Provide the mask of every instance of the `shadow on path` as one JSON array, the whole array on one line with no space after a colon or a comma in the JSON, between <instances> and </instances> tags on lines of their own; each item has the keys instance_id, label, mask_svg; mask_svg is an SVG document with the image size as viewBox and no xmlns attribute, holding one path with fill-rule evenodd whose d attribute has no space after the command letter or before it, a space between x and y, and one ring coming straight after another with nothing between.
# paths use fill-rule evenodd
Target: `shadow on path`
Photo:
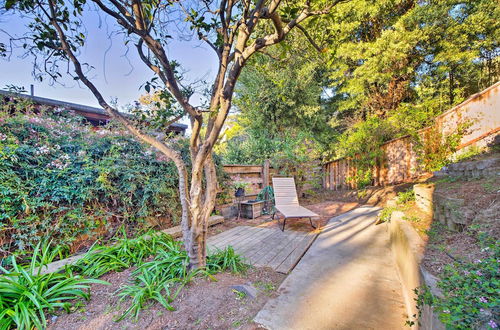
<instances>
[{"instance_id":1,"label":"shadow on path","mask_svg":"<svg viewBox=\"0 0 500 330\"><path fill-rule=\"evenodd\" d=\"M379 208L363 206L337 217L332 218L296 267L279 288L280 295L268 302L255 318L256 322L272 330L289 329L404 329L406 318L400 283L394 265L385 226L374 226Z\"/></svg>"}]
</instances>

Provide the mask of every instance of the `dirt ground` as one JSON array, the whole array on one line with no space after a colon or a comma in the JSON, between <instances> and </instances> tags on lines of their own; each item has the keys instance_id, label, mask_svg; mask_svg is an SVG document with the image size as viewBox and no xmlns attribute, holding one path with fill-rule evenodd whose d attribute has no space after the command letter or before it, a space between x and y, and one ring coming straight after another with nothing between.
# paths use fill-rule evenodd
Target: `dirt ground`
<instances>
[{"instance_id":1,"label":"dirt ground","mask_svg":"<svg viewBox=\"0 0 500 330\"><path fill-rule=\"evenodd\" d=\"M437 275L442 271L444 266L458 260L472 261L483 258L486 253L482 250L478 240L479 232L487 233L487 235L496 239L500 239L500 179L493 177L484 179L465 181L460 180L436 181L436 191L447 196L464 199L467 212L468 224L462 232L452 231L437 221L432 222L426 232L428 239L423 264L431 273Z\"/></svg>"},{"instance_id":2,"label":"dirt ground","mask_svg":"<svg viewBox=\"0 0 500 330\"><path fill-rule=\"evenodd\" d=\"M48 329L57 330L77 329L82 330L115 329L257 329L252 323L253 317L263 306L267 300L276 295L276 290L286 276L275 272L271 269L252 268L244 275L236 275L229 273L223 273L216 275L217 282L204 278L197 278L184 289L173 303L176 310L172 312L167 310L157 303L140 312L138 320L126 319L119 322L114 321L128 305L126 301L120 303L116 293L119 288L126 283L132 270L107 274L100 279L110 282L112 285L92 285L91 291L92 295L91 300L85 303L75 304L73 313L69 314L65 313L51 319ZM230 288L234 285L252 283L259 291L258 298L240 297Z\"/></svg>"}]
</instances>

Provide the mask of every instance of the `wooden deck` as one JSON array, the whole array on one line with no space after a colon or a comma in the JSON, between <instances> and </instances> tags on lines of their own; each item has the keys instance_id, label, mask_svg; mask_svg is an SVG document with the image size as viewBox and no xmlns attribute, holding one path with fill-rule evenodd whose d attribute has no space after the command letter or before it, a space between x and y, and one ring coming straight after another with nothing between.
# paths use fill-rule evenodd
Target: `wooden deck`
<instances>
[{"instance_id":1,"label":"wooden deck","mask_svg":"<svg viewBox=\"0 0 500 330\"><path fill-rule=\"evenodd\" d=\"M228 246L232 246L236 252L243 256L247 262L257 267L270 267L278 272L287 274L292 270L308 249L318 234L318 232L312 232L308 233L292 231L282 231L278 229L244 226L238 226L212 237L208 238L208 250L223 249Z\"/></svg>"}]
</instances>

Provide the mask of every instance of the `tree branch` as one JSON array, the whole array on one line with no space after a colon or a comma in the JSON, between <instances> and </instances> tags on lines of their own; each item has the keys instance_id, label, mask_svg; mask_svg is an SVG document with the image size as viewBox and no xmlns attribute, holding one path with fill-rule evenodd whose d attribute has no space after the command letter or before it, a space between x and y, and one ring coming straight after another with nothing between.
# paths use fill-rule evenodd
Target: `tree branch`
<instances>
[{"instance_id":1,"label":"tree branch","mask_svg":"<svg viewBox=\"0 0 500 330\"><path fill-rule=\"evenodd\" d=\"M319 52L323 52L323 48L320 47L314 40L303 26L299 24L297 24L296 27L301 31L312 46Z\"/></svg>"},{"instance_id":2,"label":"tree branch","mask_svg":"<svg viewBox=\"0 0 500 330\"><path fill-rule=\"evenodd\" d=\"M117 23L124 27L126 30L130 31L135 29L134 26L134 21L132 20L130 15L123 6L122 6L116 1L111 0L114 6L118 9L121 14L121 15L115 11L104 5L102 1L100 0L92 0L93 2L97 4L99 8L109 15L116 19Z\"/></svg>"}]
</instances>

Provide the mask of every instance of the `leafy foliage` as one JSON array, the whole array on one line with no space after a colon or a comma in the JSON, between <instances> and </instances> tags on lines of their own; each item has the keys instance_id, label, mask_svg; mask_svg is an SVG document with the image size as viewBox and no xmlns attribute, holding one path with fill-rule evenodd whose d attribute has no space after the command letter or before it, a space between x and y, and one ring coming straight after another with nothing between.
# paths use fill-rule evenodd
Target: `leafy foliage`
<instances>
[{"instance_id":1,"label":"leafy foliage","mask_svg":"<svg viewBox=\"0 0 500 330\"><path fill-rule=\"evenodd\" d=\"M0 268L1 273L0 278L0 329L7 329L15 328L20 329L45 329L47 323L45 313L53 313L62 308L68 313L71 309L73 299L90 299L89 285L95 283L107 283L93 279L86 279L79 275L75 275L67 269L62 273L41 274L42 266L52 261L56 253L50 252L48 244L42 245L38 244L33 253L30 264L26 266L19 265L14 258L10 269Z\"/></svg>"},{"instance_id":2,"label":"leafy foliage","mask_svg":"<svg viewBox=\"0 0 500 330\"><path fill-rule=\"evenodd\" d=\"M329 108L322 104L324 72L318 58L307 60L300 56L307 46L291 35L290 44L270 49L267 55L257 54L250 65L242 74L237 87L235 103L241 112L235 117L230 118L224 138L220 141L217 150L227 164L260 164L269 159L272 165L282 175L294 176L299 186L303 185L307 172L312 168L311 163L317 160L328 147L331 135L335 133L328 124Z\"/></svg>"},{"instance_id":3,"label":"leafy foliage","mask_svg":"<svg viewBox=\"0 0 500 330\"><path fill-rule=\"evenodd\" d=\"M329 123L342 134L337 135L339 143L332 143L330 158L352 157L357 153L363 161L353 159L361 169L369 168L378 156L373 154L383 142L409 134L414 135L418 130L431 125L435 116L464 100L468 96L485 88L497 81L500 75L498 33L498 7L488 0L478 1L400 1L384 0L376 2L357 0L335 8L328 23L324 22L324 29L316 30L330 35L327 49L328 65L334 97L331 101L336 114ZM448 156L448 150L441 150L438 157L428 154L427 159L434 158L427 163L426 168L438 168ZM363 169L360 176L351 179L362 186L369 181L369 175ZM447 148L452 141L444 141L443 148Z\"/></svg>"},{"instance_id":4,"label":"leafy foliage","mask_svg":"<svg viewBox=\"0 0 500 330\"><path fill-rule=\"evenodd\" d=\"M249 266L246 264L244 259L239 255L235 253L234 249L230 245L226 249L222 250L218 250L208 256L207 263L207 270L211 273L219 272L229 270L233 273L239 274L245 272Z\"/></svg>"},{"instance_id":5,"label":"leafy foliage","mask_svg":"<svg viewBox=\"0 0 500 330\"><path fill-rule=\"evenodd\" d=\"M317 153L325 159L350 158L358 170L348 179L361 188L372 183L371 170L380 159L380 145L392 139L407 135L415 135L417 131L432 124L434 117L497 81L499 77L498 8L490 0L474 1L441 1L385 0L379 1L355 0L333 8L328 20L312 21L309 38L297 32L288 47L277 47L255 59L242 75L237 92L236 104L242 112L238 120L240 135L231 132L225 154L228 159L246 160L251 155L273 155L275 150L280 150L275 140L282 138L290 141L281 133L285 130L298 137L300 132L313 132L312 139L318 144ZM428 168L436 168L446 163L454 142L451 138L442 142L443 149L432 155L427 151ZM311 37L320 47L306 47Z\"/></svg>"},{"instance_id":6,"label":"leafy foliage","mask_svg":"<svg viewBox=\"0 0 500 330\"><path fill-rule=\"evenodd\" d=\"M383 156L381 145L395 135L394 127L379 117L373 116L364 121L360 121L352 126L339 137L336 147L337 156L350 158L356 168L356 172L351 176L347 178L348 181L354 183L359 189L372 184L372 169Z\"/></svg>"},{"instance_id":7,"label":"leafy foliage","mask_svg":"<svg viewBox=\"0 0 500 330\"><path fill-rule=\"evenodd\" d=\"M412 187L406 191L402 192L399 192L397 195L396 202L399 204L405 204L411 201L415 201L415 193Z\"/></svg>"},{"instance_id":8,"label":"leafy foliage","mask_svg":"<svg viewBox=\"0 0 500 330\"><path fill-rule=\"evenodd\" d=\"M446 134L441 133L438 127L434 126L426 130L422 136L416 136L416 150L419 155L419 159L423 169L429 172L436 171L451 163L453 154L457 149L463 136L464 136L470 126L470 122L458 122L455 130Z\"/></svg>"},{"instance_id":9,"label":"leafy foliage","mask_svg":"<svg viewBox=\"0 0 500 330\"><path fill-rule=\"evenodd\" d=\"M0 125L0 198L0 217L4 242L14 245L13 250L23 250L35 245L41 236L53 238L53 243L70 245L79 235L85 234L91 236L93 231L106 231L111 224L119 221L133 227L147 221L154 224L178 223L179 213L176 170L173 165L166 162L122 131L115 128L94 130L82 123L81 119L70 116L40 115L18 115L11 117L3 116Z\"/></svg>"},{"instance_id":10,"label":"leafy foliage","mask_svg":"<svg viewBox=\"0 0 500 330\"><path fill-rule=\"evenodd\" d=\"M328 52L332 80L343 96L337 103L344 116L361 118L373 115L386 117L402 110L420 114L406 120L417 122L432 117L432 113L441 112L472 94L496 82L500 73L498 63L499 48L498 39L498 7L491 0L463 1L451 0L422 2L403 0L398 1L384 0L375 2L360 0L335 8L331 20L325 26L325 30L318 30L331 36Z\"/></svg>"},{"instance_id":11,"label":"leafy foliage","mask_svg":"<svg viewBox=\"0 0 500 330\"><path fill-rule=\"evenodd\" d=\"M500 288L500 282L498 274L500 255L500 245L497 241L483 237L481 240L484 250L489 252L488 257L470 262L456 262L451 265L447 265L440 276L438 287L443 295L432 295L428 288L418 291L420 308L425 303L433 306L434 310L439 314L439 318L448 328L461 329L497 328L500 323L500 299L498 295Z\"/></svg>"},{"instance_id":12,"label":"leafy foliage","mask_svg":"<svg viewBox=\"0 0 500 330\"><path fill-rule=\"evenodd\" d=\"M390 222L392 214L394 211L398 211L396 207L389 206L391 207L384 207L378 216L378 222L382 223L383 222Z\"/></svg>"},{"instance_id":13,"label":"leafy foliage","mask_svg":"<svg viewBox=\"0 0 500 330\"><path fill-rule=\"evenodd\" d=\"M171 236L161 233L150 233L134 239L124 237L116 240L112 246L96 246L75 264L66 268L63 273L42 274L43 266L53 261L58 254L58 248L52 249L49 244L39 245L35 248L30 264L26 266L19 266L14 257L10 269L0 268L3 273L0 277L0 328L9 329L13 327L30 329L34 327L41 329L46 327L46 314L55 312L62 308L70 313L73 299L90 299L89 284L96 283L106 284L108 282L92 279L86 279L74 272L93 278L97 278L109 272L120 271L133 266L138 268L132 273L131 282L119 291L118 295L129 304L117 321L129 316L137 318L141 310L156 302L169 310L175 310L171 304L187 283L197 276L207 276L215 281L213 274L229 270L235 273L242 273L249 267L240 256L235 253L232 247L216 251L208 257L207 267L194 270L188 270L189 259L181 243L173 240Z\"/></svg>"},{"instance_id":14,"label":"leafy foliage","mask_svg":"<svg viewBox=\"0 0 500 330\"><path fill-rule=\"evenodd\" d=\"M132 239L125 236L116 240L112 246L96 246L81 259L73 265L72 269L84 275L96 278L113 271L121 271L134 265L138 268L132 273L130 283L122 288L119 293L122 301L126 301L129 305L117 320L121 320L127 317L137 318L141 310L155 302L159 303L168 310L174 309L171 304L185 285L198 275L207 276L213 279L212 274L229 270L236 273L244 272L248 268L241 256L237 255L232 247L216 251L207 257L207 267L194 270L188 270L189 258L181 243L172 239L172 237L163 233L151 233Z\"/></svg>"},{"instance_id":15,"label":"leafy foliage","mask_svg":"<svg viewBox=\"0 0 500 330\"><path fill-rule=\"evenodd\" d=\"M9 105L8 109L15 113L2 112L0 117L0 241L4 250L21 251L29 250L37 244L41 237L50 237L54 245L72 246L79 239L97 239L123 225L130 231L141 231L145 227L165 227L179 222L180 212L177 171L173 164L152 149L148 148L117 127L100 128L96 130L82 122L81 118L64 111L57 113L47 111L40 114L20 113ZM187 142L181 138L169 140L188 159ZM216 159L218 175L222 170L220 161ZM16 104L18 108L26 104Z\"/></svg>"},{"instance_id":16,"label":"leafy foliage","mask_svg":"<svg viewBox=\"0 0 500 330\"><path fill-rule=\"evenodd\" d=\"M87 252L85 256L72 266L74 269L84 275L91 277L99 277L112 271L120 271L135 265L138 265L151 256L157 254L159 250L174 244L172 238L164 233L156 234L151 233L132 239L128 238L123 230L123 237L118 238L108 246L100 246L96 245Z\"/></svg>"}]
</instances>

